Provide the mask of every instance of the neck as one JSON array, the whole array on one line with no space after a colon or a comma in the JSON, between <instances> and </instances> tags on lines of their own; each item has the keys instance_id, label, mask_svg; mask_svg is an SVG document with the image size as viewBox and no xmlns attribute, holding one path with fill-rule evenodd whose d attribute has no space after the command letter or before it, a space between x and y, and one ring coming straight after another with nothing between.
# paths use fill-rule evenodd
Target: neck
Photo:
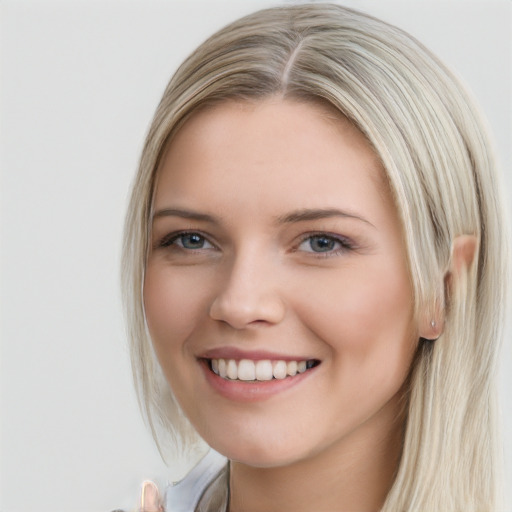
<instances>
[{"instance_id":1,"label":"neck","mask_svg":"<svg viewBox=\"0 0 512 512\"><path fill-rule=\"evenodd\" d=\"M381 508L394 480L400 457L403 437L403 421L397 421L396 409L385 407L381 412L382 417L374 417L356 430L326 449L309 457L285 466L265 468L254 467L237 462L231 462L230 481L230 503L229 512L281 512L285 511L304 512L330 512L334 511L375 512Z\"/></svg>"}]
</instances>

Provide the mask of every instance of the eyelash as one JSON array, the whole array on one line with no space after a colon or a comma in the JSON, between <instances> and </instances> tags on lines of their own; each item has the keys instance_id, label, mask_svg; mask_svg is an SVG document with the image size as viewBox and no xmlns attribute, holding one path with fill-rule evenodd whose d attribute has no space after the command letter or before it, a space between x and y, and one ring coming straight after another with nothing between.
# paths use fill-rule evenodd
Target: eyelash
<instances>
[{"instance_id":1,"label":"eyelash","mask_svg":"<svg viewBox=\"0 0 512 512\"><path fill-rule=\"evenodd\" d=\"M168 248L172 246L177 246L179 249L187 251L198 251L204 248L191 249L175 244L177 240L184 237L188 235L196 235L202 239L205 242L209 244L213 247L216 247L213 243L209 241L207 237L200 232L196 231L181 231L179 232L171 233L165 236L157 243L157 247L162 248Z\"/></svg>"},{"instance_id":2,"label":"eyelash","mask_svg":"<svg viewBox=\"0 0 512 512\"><path fill-rule=\"evenodd\" d=\"M293 252L299 252L300 246L309 240L310 242L315 239L324 239L339 245L338 249L333 249L325 251L301 251L307 253L317 258L326 258L340 255L354 249L354 244L347 238L337 235L333 235L323 232L309 233L303 236ZM202 239L203 242L208 244L215 248L217 247L209 241L207 237L200 232L196 231L181 231L179 232L171 233L162 238L157 244L155 248L168 248L174 246L181 250L194 252L204 250L208 250L211 248L188 248L181 245L176 245L176 241L188 235L195 235Z\"/></svg>"},{"instance_id":3,"label":"eyelash","mask_svg":"<svg viewBox=\"0 0 512 512\"><path fill-rule=\"evenodd\" d=\"M325 251L303 251L313 255L313 257L320 258L326 258L340 255L349 252L355 248L353 243L345 237L330 234L323 232L318 232L316 233L310 233L303 236L295 251L296 253L299 247L307 241L311 241L315 239L324 239L339 245L340 246L336 249Z\"/></svg>"}]
</instances>

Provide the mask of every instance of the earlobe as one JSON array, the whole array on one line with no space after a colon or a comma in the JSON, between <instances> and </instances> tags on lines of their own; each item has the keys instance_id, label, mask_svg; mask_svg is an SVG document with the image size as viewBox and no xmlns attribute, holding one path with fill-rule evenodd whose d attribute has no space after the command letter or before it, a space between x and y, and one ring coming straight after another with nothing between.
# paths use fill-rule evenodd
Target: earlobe
<instances>
[{"instance_id":1,"label":"earlobe","mask_svg":"<svg viewBox=\"0 0 512 512\"><path fill-rule=\"evenodd\" d=\"M446 304L448 303L452 288L454 283L462 273L472 265L477 253L479 242L477 237L473 235L460 235L455 238L452 244L451 256L448 269L444 277L444 281L442 302L437 302L432 311L423 318L420 327L420 336L423 340L434 341L444 332L445 312Z\"/></svg>"},{"instance_id":2,"label":"earlobe","mask_svg":"<svg viewBox=\"0 0 512 512\"><path fill-rule=\"evenodd\" d=\"M423 340L428 341L436 341L444 331L445 307L445 296L443 283L440 283L439 286L442 291L435 300L433 306L429 308L424 313L420 323L419 337Z\"/></svg>"},{"instance_id":3,"label":"earlobe","mask_svg":"<svg viewBox=\"0 0 512 512\"><path fill-rule=\"evenodd\" d=\"M430 315L426 315L422 321L422 325L420 327L420 338L427 341L434 341L438 339L442 333L444 329L444 305L439 305L434 308L436 310Z\"/></svg>"}]
</instances>

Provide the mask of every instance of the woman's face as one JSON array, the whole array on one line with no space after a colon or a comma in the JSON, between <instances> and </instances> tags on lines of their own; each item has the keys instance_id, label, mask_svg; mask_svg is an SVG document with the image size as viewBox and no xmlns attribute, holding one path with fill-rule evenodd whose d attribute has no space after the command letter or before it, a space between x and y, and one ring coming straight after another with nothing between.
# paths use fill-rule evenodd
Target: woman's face
<instances>
[{"instance_id":1,"label":"woman's face","mask_svg":"<svg viewBox=\"0 0 512 512\"><path fill-rule=\"evenodd\" d=\"M396 418L400 405L400 389L408 373L418 337L413 315L413 299L399 219L376 156L362 134L346 120L317 105L270 98L256 103L227 102L194 115L173 138L162 163L157 180L152 231L152 246L145 279L144 298L147 320L157 357L179 403L201 436L214 448L234 460L257 466L280 466L345 447L359 439L380 435Z\"/></svg>"}]
</instances>

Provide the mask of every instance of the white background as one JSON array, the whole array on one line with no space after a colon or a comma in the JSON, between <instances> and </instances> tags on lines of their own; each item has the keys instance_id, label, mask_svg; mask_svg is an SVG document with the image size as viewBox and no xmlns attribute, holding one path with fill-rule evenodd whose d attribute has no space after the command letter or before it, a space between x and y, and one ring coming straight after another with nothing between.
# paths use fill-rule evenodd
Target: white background
<instances>
[{"instance_id":1,"label":"white background","mask_svg":"<svg viewBox=\"0 0 512 512\"><path fill-rule=\"evenodd\" d=\"M1 439L0 512L103 512L117 507L134 508L141 480L152 477L162 484L181 475L183 467L165 469L141 420L132 388L118 289L121 230L128 189L153 111L173 70L192 49L217 28L245 13L276 3L264 0L125 2L4 1L1 5ZM409 30L460 72L479 100L493 129L504 170L509 205L512 197L511 144L511 7L510 1L347 1L343 4L360 8ZM509 483L512 483L512 348L507 335L501 383Z\"/></svg>"}]
</instances>

